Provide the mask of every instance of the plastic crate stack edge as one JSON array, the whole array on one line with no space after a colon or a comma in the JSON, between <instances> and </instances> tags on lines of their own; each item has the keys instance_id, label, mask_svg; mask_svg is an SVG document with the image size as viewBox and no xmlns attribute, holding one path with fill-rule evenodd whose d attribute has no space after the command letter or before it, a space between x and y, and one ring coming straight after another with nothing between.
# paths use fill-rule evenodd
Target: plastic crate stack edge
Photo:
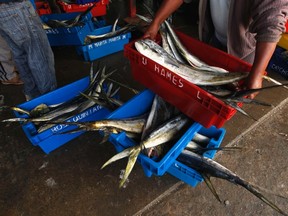
<instances>
[{"instance_id":1,"label":"plastic crate stack edge","mask_svg":"<svg viewBox=\"0 0 288 216\"><path fill-rule=\"evenodd\" d=\"M177 141L165 155L158 160L152 159L148 157L142 153L138 156L137 161L142 167L144 172L147 177L151 177L152 175L161 176L167 172L179 179L184 181L192 186L195 186L195 183L202 181L197 174L197 172L190 168L184 166L180 163L177 167L181 166L181 171L175 167L177 163L177 158L186 146L190 140L194 137L196 133L200 133L207 136L211 138L208 147L219 147L224 137L225 131L226 130L222 128L218 129L216 127L206 128L200 124L195 121L188 129L181 138ZM110 119L117 119L135 117L141 115L146 112L150 110L155 94L151 91L147 89L137 95L127 102L122 106L110 114L107 118ZM125 149L138 144L134 141L126 136L125 132L118 134L110 134L109 140L114 146L117 152L121 152ZM215 156L216 152L215 150L206 153L205 156L212 159ZM193 173L194 177L190 174L188 173Z\"/></svg>"}]
</instances>

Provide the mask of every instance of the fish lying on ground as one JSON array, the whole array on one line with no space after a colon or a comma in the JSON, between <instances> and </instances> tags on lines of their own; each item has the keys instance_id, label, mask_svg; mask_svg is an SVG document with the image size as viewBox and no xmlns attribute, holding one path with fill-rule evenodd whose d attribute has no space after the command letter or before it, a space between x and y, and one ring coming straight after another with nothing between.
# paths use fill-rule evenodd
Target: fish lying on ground
<instances>
[{"instance_id":1,"label":"fish lying on ground","mask_svg":"<svg viewBox=\"0 0 288 216\"><path fill-rule=\"evenodd\" d=\"M214 188L210 181L210 177L214 177L223 179L235 184L242 186L271 207L272 208L281 214L287 216L287 213L284 212L278 207L264 196L260 191L260 187L256 186L245 180L240 177L222 165L213 160L199 155L193 152L185 150L178 156L177 160L199 172L204 179L209 188L218 200L221 201Z\"/></svg>"},{"instance_id":2,"label":"fish lying on ground","mask_svg":"<svg viewBox=\"0 0 288 216\"><path fill-rule=\"evenodd\" d=\"M248 72L242 72L220 73L216 73L209 71L201 70L201 71L194 68L188 66L179 62L175 59L170 56L162 47L155 42L149 39L142 39L135 42L135 46L137 50L143 55L148 58L156 62L162 66L173 72L184 79L196 85L207 85L205 86L214 85L221 85L235 82L243 79L248 76Z\"/></svg>"}]
</instances>

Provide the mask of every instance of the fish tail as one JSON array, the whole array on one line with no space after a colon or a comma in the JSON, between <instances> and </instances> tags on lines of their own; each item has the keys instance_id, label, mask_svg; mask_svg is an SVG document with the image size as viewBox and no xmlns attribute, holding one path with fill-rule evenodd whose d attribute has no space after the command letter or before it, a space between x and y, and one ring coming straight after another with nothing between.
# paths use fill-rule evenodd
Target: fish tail
<instances>
[{"instance_id":1,"label":"fish tail","mask_svg":"<svg viewBox=\"0 0 288 216\"><path fill-rule=\"evenodd\" d=\"M121 180L119 186L120 188L123 187L128 178L128 177L130 174L136 162L138 155L140 154L141 148L137 148L133 149L129 157L128 162L126 167L125 172L122 179Z\"/></svg>"},{"instance_id":2,"label":"fish tail","mask_svg":"<svg viewBox=\"0 0 288 216\"><path fill-rule=\"evenodd\" d=\"M266 198L257 188L257 186L255 186L248 182L240 178L239 177L236 181L236 183L240 185L252 193L268 205L272 208L278 212L283 215L288 216L288 214L283 211L275 204Z\"/></svg>"},{"instance_id":3,"label":"fish tail","mask_svg":"<svg viewBox=\"0 0 288 216\"><path fill-rule=\"evenodd\" d=\"M130 158L130 156L133 152L133 149L140 148L140 146L135 146L128 148L119 153L115 155L106 162L101 168L102 169L108 165L116 161L129 156Z\"/></svg>"}]
</instances>

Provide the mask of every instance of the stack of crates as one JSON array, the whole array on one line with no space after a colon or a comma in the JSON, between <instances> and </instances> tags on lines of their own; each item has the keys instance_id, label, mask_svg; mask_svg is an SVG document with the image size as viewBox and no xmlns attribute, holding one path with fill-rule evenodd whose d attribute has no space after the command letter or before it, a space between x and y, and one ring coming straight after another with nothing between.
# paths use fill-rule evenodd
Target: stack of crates
<instances>
[{"instance_id":1,"label":"stack of crates","mask_svg":"<svg viewBox=\"0 0 288 216\"><path fill-rule=\"evenodd\" d=\"M207 147L217 148L221 145L226 131L222 127L226 121L232 118L237 111L217 98L205 91L201 88L183 79L173 72L139 53L135 47L135 41L125 45L124 50L124 54L130 61L131 70L133 78L148 88L144 91L115 111L107 117L112 119L133 117L145 113L150 109L154 95L157 94L172 105L176 107L183 113L194 121L184 134L168 151L165 155L160 158L150 158L144 154L140 154L137 159L144 171L145 175L149 177L153 175L159 176L168 173L183 181L193 187L203 180L200 174L196 171L177 160L180 154L192 139L196 133L201 134L210 138ZM251 71L251 65L237 58L177 31L176 32L178 37L186 48L190 52L201 60L210 65L221 67L231 72L244 71ZM113 144L117 152L120 152L127 148L138 144L133 141L124 133L112 134L109 139ZM203 156L213 159L216 153L216 150L204 152Z\"/></svg>"},{"instance_id":2,"label":"stack of crates","mask_svg":"<svg viewBox=\"0 0 288 216\"><path fill-rule=\"evenodd\" d=\"M93 1L93 0L82 0L77 3L83 3L83 1L86 1L85 4L70 4L70 5L64 2L59 2L60 5L62 5L62 9L68 13L54 14L44 14L40 17L44 23L55 20L61 21L68 20L72 20L84 12L94 4L95 4L94 8L90 12L86 14L82 20L82 25L78 26L68 27L63 27L51 28L45 29L49 41L51 46L75 46L77 53L86 61L93 61L99 58L109 55L113 53L118 52L124 49L124 45L128 43L131 37L131 33L129 32L123 33L114 37L105 39L100 39L94 43L93 42L88 44L85 39L87 35L99 35L107 33L113 30L111 25L106 25L106 22L103 16L106 15L106 6L110 0L100 0L92 2L93 3L87 1Z\"/></svg>"},{"instance_id":3,"label":"stack of crates","mask_svg":"<svg viewBox=\"0 0 288 216\"><path fill-rule=\"evenodd\" d=\"M276 72L287 79L288 79L288 21L286 24L286 33L282 34L281 38L278 43L276 48L271 59L267 68L267 70L275 71Z\"/></svg>"},{"instance_id":4,"label":"stack of crates","mask_svg":"<svg viewBox=\"0 0 288 216\"><path fill-rule=\"evenodd\" d=\"M45 29L47 35L51 46L69 46L82 45L84 44L84 40L87 34L91 34L95 29L95 24L92 20L92 16L91 13L89 13L85 15L85 16L82 20L83 25L79 26L67 27L62 27ZM41 18L44 23L48 23L51 20L59 20L57 21L71 20L75 18L81 13L77 12L74 13L49 14L43 15L42 14Z\"/></svg>"},{"instance_id":5,"label":"stack of crates","mask_svg":"<svg viewBox=\"0 0 288 216\"><path fill-rule=\"evenodd\" d=\"M143 168L144 173L147 177L151 177L152 175L161 176L168 173L188 184L194 187L203 180L200 174L178 161L177 158L184 149L197 133L210 138L210 140L206 147L217 148L220 146L226 132L224 128L217 128L213 126L209 128L205 128L202 124L195 122L190 125L190 126L180 139L173 145L163 157L159 158L151 158L142 153L138 156L137 160ZM134 97L115 111L108 115L107 119L119 119L140 116L150 111L155 94L151 91L147 89ZM110 134L109 140L114 146L117 152L120 152L127 148L138 145L135 141L126 136L125 132L118 134ZM216 153L216 150L210 150L204 153L204 156L213 159Z\"/></svg>"}]
</instances>

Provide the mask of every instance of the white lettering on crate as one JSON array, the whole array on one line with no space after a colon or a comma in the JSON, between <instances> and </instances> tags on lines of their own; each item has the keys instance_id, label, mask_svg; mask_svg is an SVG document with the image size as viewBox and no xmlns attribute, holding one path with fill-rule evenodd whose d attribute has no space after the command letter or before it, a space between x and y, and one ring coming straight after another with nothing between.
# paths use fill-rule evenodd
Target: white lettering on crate
<instances>
[{"instance_id":1,"label":"white lettering on crate","mask_svg":"<svg viewBox=\"0 0 288 216\"><path fill-rule=\"evenodd\" d=\"M143 57L142 58L142 63L143 65L147 65L147 59Z\"/></svg>"},{"instance_id":2,"label":"white lettering on crate","mask_svg":"<svg viewBox=\"0 0 288 216\"><path fill-rule=\"evenodd\" d=\"M91 108L86 111L79 114L73 117L71 117L73 118L67 121L68 122L78 122L80 120L84 119L92 114L93 114L103 108L101 107L103 106L98 105L96 106L95 106ZM60 124L58 125L57 125L51 128L51 132L54 133L56 133L60 131L69 126L70 125Z\"/></svg>"},{"instance_id":3,"label":"white lettering on crate","mask_svg":"<svg viewBox=\"0 0 288 216\"><path fill-rule=\"evenodd\" d=\"M48 29L44 30L46 31L46 34L59 34L59 31L58 30L54 28L55 29L51 28L53 29Z\"/></svg>"},{"instance_id":4,"label":"white lettering on crate","mask_svg":"<svg viewBox=\"0 0 288 216\"><path fill-rule=\"evenodd\" d=\"M286 69L282 67L275 64L272 64L272 69L280 72L284 74L288 74L288 70L284 70Z\"/></svg>"},{"instance_id":5,"label":"white lettering on crate","mask_svg":"<svg viewBox=\"0 0 288 216\"><path fill-rule=\"evenodd\" d=\"M88 46L88 49L92 49L100 47L107 44L115 42L121 40L121 36L118 36L108 39L97 42L96 42L92 44L94 46Z\"/></svg>"},{"instance_id":6,"label":"white lettering on crate","mask_svg":"<svg viewBox=\"0 0 288 216\"><path fill-rule=\"evenodd\" d=\"M179 78L172 73L173 72L168 71L164 68L160 66L157 64L155 64L154 67L154 71L158 74L163 77L167 80L169 81L174 85L180 88L182 88L184 85L181 78Z\"/></svg>"}]
</instances>

